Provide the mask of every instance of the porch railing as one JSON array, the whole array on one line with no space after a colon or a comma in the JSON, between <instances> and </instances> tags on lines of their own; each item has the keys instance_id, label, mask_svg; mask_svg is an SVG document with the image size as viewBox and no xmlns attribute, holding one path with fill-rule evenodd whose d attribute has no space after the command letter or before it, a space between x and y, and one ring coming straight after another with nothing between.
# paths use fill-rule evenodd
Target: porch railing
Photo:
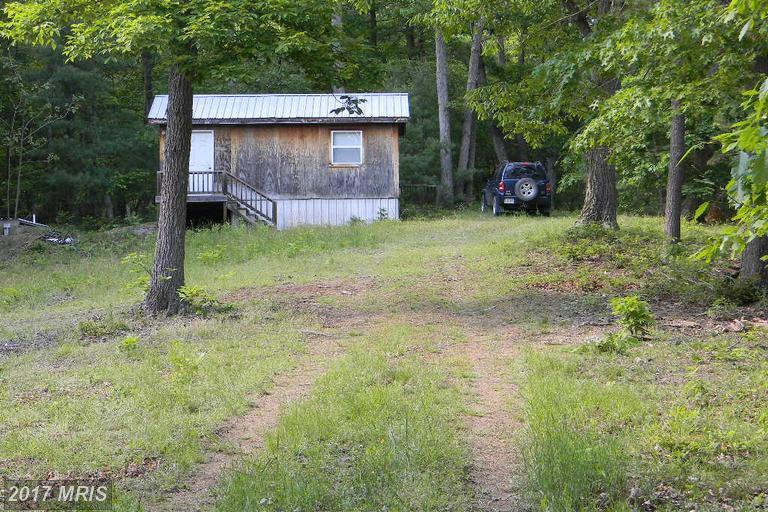
<instances>
[{"instance_id":1,"label":"porch railing","mask_svg":"<svg viewBox=\"0 0 768 512\"><path fill-rule=\"evenodd\" d=\"M225 173L225 186L224 193L241 207L246 209L249 213L273 225L276 223L276 205L274 201L256 190L244 181L237 177L229 173Z\"/></svg>"},{"instance_id":2,"label":"porch railing","mask_svg":"<svg viewBox=\"0 0 768 512\"><path fill-rule=\"evenodd\" d=\"M224 193L223 179L224 180L223 172L217 171L189 171L188 194L193 195L220 195ZM157 195L160 195L164 171L159 171L157 174L157 180L156 185Z\"/></svg>"},{"instance_id":3,"label":"porch railing","mask_svg":"<svg viewBox=\"0 0 768 512\"><path fill-rule=\"evenodd\" d=\"M229 173L218 171L191 171L189 175L188 195L210 195L225 196L230 202L234 203L240 208L245 210L250 215L274 225L276 221L277 207L275 201L264 195L241 179ZM164 171L157 171L157 196L160 196Z\"/></svg>"}]
</instances>

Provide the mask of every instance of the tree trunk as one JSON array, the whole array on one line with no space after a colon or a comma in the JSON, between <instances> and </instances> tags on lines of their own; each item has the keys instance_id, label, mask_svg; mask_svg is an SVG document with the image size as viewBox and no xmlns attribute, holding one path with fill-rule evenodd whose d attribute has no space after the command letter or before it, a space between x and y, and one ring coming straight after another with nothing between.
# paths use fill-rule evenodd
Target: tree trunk
<instances>
[{"instance_id":1,"label":"tree trunk","mask_svg":"<svg viewBox=\"0 0 768 512\"><path fill-rule=\"evenodd\" d=\"M406 52L409 59L415 59L417 55L416 43L416 39L415 32L412 26L408 25L405 29L406 47Z\"/></svg>"},{"instance_id":2,"label":"tree trunk","mask_svg":"<svg viewBox=\"0 0 768 512\"><path fill-rule=\"evenodd\" d=\"M14 214L13 218L19 218L19 209L21 185L21 177L24 155L24 139L26 136L25 130L23 127L20 133L21 133L18 153L17 169L16 178L16 188L15 201ZM22 127L24 126L22 123Z\"/></svg>"},{"instance_id":3,"label":"tree trunk","mask_svg":"<svg viewBox=\"0 0 768 512\"><path fill-rule=\"evenodd\" d=\"M508 161L508 156L503 134L495 122L492 122L490 128L491 136L497 161L498 164L504 161Z\"/></svg>"},{"instance_id":4,"label":"tree trunk","mask_svg":"<svg viewBox=\"0 0 768 512\"><path fill-rule=\"evenodd\" d=\"M192 124L192 102L193 96L191 80L175 65L169 72L169 92L165 146L165 166L161 188L161 197L158 224L158 234L153 271L149 289L144 304L145 311L150 314L157 314L163 312L174 315L180 308L178 290L184 283L185 233L186 229L187 195Z\"/></svg>"},{"instance_id":5,"label":"tree trunk","mask_svg":"<svg viewBox=\"0 0 768 512\"><path fill-rule=\"evenodd\" d=\"M336 34L340 37L343 33L343 20L341 12L341 4L336 4L333 15L331 20L331 24ZM343 62L337 58L334 63L334 68L336 72L336 76L332 85L332 92L335 94L346 92L344 86L338 83L337 83L344 66Z\"/></svg>"},{"instance_id":6,"label":"tree trunk","mask_svg":"<svg viewBox=\"0 0 768 512\"><path fill-rule=\"evenodd\" d=\"M516 137L516 143L518 151L519 160L524 162L529 160L530 151L530 147L524 137L519 133Z\"/></svg>"},{"instance_id":7,"label":"tree trunk","mask_svg":"<svg viewBox=\"0 0 768 512\"><path fill-rule=\"evenodd\" d=\"M681 236L681 205L682 201L681 194L684 177L681 161L685 151L685 116L680 111L680 102L672 99L672 117L670 135L670 159L668 169L668 176L665 205L665 233L668 239L674 242L680 241Z\"/></svg>"},{"instance_id":8,"label":"tree trunk","mask_svg":"<svg viewBox=\"0 0 768 512\"><path fill-rule=\"evenodd\" d=\"M477 120L474 124L472 132L471 139L469 155L468 168L472 170L476 169L476 161L477 139L477 132L478 124ZM472 179L468 183L468 185L470 190L469 195L471 198Z\"/></svg>"},{"instance_id":9,"label":"tree trunk","mask_svg":"<svg viewBox=\"0 0 768 512\"><path fill-rule=\"evenodd\" d=\"M373 0L370 5L368 16L369 26L369 42L371 47L375 48L378 44L378 37L377 16L376 5Z\"/></svg>"},{"instance_id":10,"label":"tree trunk","mask_svg":"<svg viewBox=\"0 0 768 512\"><path fill-rule=\"evenodd\" d=\"M17 108L14 108L14 110L8 130L8 135L9 135L6 149L7 153L7 171L6 210L7 218L11 219L11 186L13 165L12 164L13 142L13 136L15 128L15 124L17 115Z\"/></svg>"},{"instance_id":11,"label":"tree trunk","mask_svg":"<svg viewBox=\"0 0 768 512\"><path fill-rule=\"evenodd\" d=\"M466 199L471 201L474 196L474 184L476 164L477 129L478 125L476 118L472 128L472 129L469 153L468 167L468 171L465 182L464 190L463 192Z\"/></svg>"},{"instance_id":12,"label":"tree trunk","mask_svg":"<svg viewBox=\"0 0 768 512\"><path fill-rule=\"evenodd\" d=\"M507 62L506 47L505 48L506 42L504 36L497 36L497 43L498 47L497 62L502 69L506 67Z\"/></svg>"},{"instance_id":13,"label":"tree trunk","mask_svg":"<svg viewBox=\"0 0 768 512\"><path fill-rule=\"evenodd\" d=\"M12 144L9 142L6 148L7 154L7 172L6 195L6 215L9 220L11 217L11 192L12 170Z\"/></svg>"},{"instance_id":14,"label":"tree trunk","mask_svg":"<svg viewBox=\"0 0 768 512\"><path fill-rule=\"evenodd\" d=\"M467 173L469 166L470 155L474 126L476 122L476 113L466 105L462 127L462 137L460 147L459 158L457 168L458 173L465 182L471 180ZM468 75L466 87L467 92L474 90L478 85L480 62L482 46L483 30L483 20L478 20L474 25L468 69Z\"/></svg>"},{"instance_id":15,"label":"tree trunk","mask_svg":"<svg viewBox=\"0 0 768 512\"><path fill-rule=\"evenodd\" d=\"M556 165L557 161L557 158L553 156L547 156L545 160L546 162L545 170L552 189L550 201L550 208L554 210L555 206L555 196L557 188L558 180Z\"/></svg>"},{"instance_id":16,"label":"tree trunk","mask_svg":"<svg viewBox=\"0 0 768 512\"><path fill-rule=\"evenodd\" d=\"M441 170L440 200L442 205L452 205L454 201L453 188L453 174L451 150L450 124L448 106L448 83L447 48L441 31L437 30L435 35L436 55L436 83L438 102L438 112Z\"/></svg>"},{"instance_id":17,"label":"tree trunk","mask_svg":"<svg viewBox=\"0 0 768 512\"><path fill-rule=\"evenodd\" d=\"M739 280L753 280L762 287L768 287L768 262L762 260L762 257L768 256L768 235L755 239L748 243L741 257L741 269L739 275Z\"/></svg>"},{"instance_id":18,"label":"tree trunk","mask_svg":"<svg viewBox=\"0 0 768 512\"><path fill-rule=\"evenodd\" d=\"M104 213L107 219L112 220L114 219L114 205L111 194L107 193L104 198Z\"/></svg>"},{"instance_id":19,"label":"tree trunk","mask_svg":"<svg viewBox=\"0 0 768 512\"><path fill-rule=\"evenodd\" d=\"M143 74L144 92L145 103L144 104L146 117L148 115L154 98L153 75L154 60L152 54L147 50L143 50L141 53L141 62Z\"/></svg>"},{"instance_id":20,"label":"tree trunk","mask_svg":"<svg viewBox=\"0 0 768 512\"><path fill-rule=\"evenodd\" d=\"M607 228L618 229L617 216L617 199L616 184L617 178L615 168L608 162L609 150L605 147L600 147L589 150L585 155L587 166L586 190L585 199L578 224L598 223Z\"/></svg>"}]
</instances>

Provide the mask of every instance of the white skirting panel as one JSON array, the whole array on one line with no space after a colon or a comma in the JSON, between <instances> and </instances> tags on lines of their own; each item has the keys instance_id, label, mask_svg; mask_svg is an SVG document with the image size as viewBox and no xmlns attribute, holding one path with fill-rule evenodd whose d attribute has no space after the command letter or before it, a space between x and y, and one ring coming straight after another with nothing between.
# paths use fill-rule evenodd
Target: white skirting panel
<instances>
[{"instance_id":1,"label":"white skirting panel","mask_svg":"<svg viewBox=\"0 0 768 512\"><path fill-rule=\"evenodd\" d=\"M275 200L277 208L277 229L283 229L303 225L342 225L350 223L355 218L365 222L371 222L385 218L395 220L399 219L399 198L362 198L360 199L281 199Z\"/></svg>"}]
</instances>

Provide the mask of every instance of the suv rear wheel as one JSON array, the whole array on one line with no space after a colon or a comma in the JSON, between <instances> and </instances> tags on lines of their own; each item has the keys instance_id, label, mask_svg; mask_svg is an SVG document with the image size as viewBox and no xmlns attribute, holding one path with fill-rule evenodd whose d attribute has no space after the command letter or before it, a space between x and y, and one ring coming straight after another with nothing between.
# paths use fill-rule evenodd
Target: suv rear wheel
<instances>
[{"instance_id":1,"label":"suv rear wheel","mask_svg":"<svg viewBox=\"0 0 768 512\"><path fill-rule=\"evenodd\" d=\"M539 192L538 186L535 180L526 177L519 179L515 185L515 195L521 200L527 202L531 201L537 197Z\"/></svg>"}]
</instances>

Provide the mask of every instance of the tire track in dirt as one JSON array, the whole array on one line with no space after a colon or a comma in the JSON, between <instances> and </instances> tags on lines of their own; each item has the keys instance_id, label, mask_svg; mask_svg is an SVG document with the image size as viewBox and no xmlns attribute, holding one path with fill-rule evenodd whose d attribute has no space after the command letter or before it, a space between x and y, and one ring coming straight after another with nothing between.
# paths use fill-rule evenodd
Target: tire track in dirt
<instances>
[{"instance_id":1,"label":"tire track in dirt","mask_svg":"<svg viewBox=\"0 0 768 512\"><path fill-rule=\"evenodd\" d=\"M209 452L205 461L197 466L192 474L181 482L174 490L151 502L144 504L152 512L180 511L188 512L210 510L216 501L212 493L224 473L243 458L264 447L264 435L277 426L280 411L287 405L299 401L308 396L316 380L325 373L331 363L343 353L344 349L339 339L334 334L312 333L307 354L301 356L294 369L275 377L272 387L266 392L253 398L251 408L247 413L228 422L217 431L223 445L235 447L235 453L216 451Z\"/></svg>"},{"instance_id":2,"label":"tire track in dirt","mask_svg":"<svg viewBox=\"0 0 768 512\"><path fill-rule=\"evenodd\" d=\"M516 399L517 388L509 379L511 360L519 355L519 344L509 332L502 335L479 334L466 329L469 338L466 343L454 346L454 355L466 358L472 368L474 375L470 391L473 396L473 413L466 417L471 454L470 477L475 489L475 509L480 512L515 512L528 510L523 495L523 470L519 447L515 446L515 436L523 425L513 417L509 407L510 402Z\"/></svg>"}]
</instances>

